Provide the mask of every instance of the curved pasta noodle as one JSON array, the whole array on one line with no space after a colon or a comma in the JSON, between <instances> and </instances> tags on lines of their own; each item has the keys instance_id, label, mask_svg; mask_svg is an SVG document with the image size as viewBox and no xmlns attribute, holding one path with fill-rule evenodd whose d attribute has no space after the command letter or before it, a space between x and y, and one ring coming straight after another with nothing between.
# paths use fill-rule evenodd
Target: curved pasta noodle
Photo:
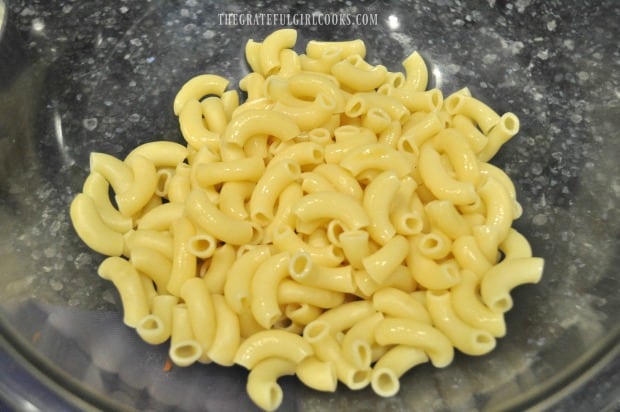
<instances>
[{"instance_id":1,"label":"curved pasta noodle","mask_svg":"<svg viewBox=\"0 0 620 412\"><path fill-rule=\"evenodd\" d=\"M333 96L318 93L313 101L309 102L305 101L301 104L292 105L282 101L276 101L273 106L273 112L284 114L286 118L290 119L303 131L308 131L320 127L328 121L337 108L337 102Z\"/></svg>"},{"instance_id":2,"label":"curved pasta noodle","mask_svg":"<svg viewBox=\"0 0 620 412\"><path fill-rule=\"evenodd\" d=\"M243 341L237 351L235 358L235 363L248 369L252 368L261 361L268 358L278 357L282 357L296 364L300 363L303 360L314 353L310 344L300 336L296 334L279 330L268 330L258 332L247 338Z\"/></svg>"},{"instance_id":3,"label":"curved pasta noodle","mask_svg":"<svg viewBox=\"0 0 620 412\"><path fill-rule=\"evenodd\" d=\"M305 285L299 283L291 280L285 279L280 283L277 291L279 303L284 304L298 302L305 303L322 308L327 309L335 307L342 304L345 298L344 294L342 293Z\"/></svg>"},{"instance_id":4,"label":"curved pasta noodle","mask_svg":"<svg viewBox=\"0 0 620 412\"><path fill-rule=\"evenodd\" d=\"M323 177L333 186L335 190L343 193L348 194L357 199L362 199L363 195L363 190L359 182L353 177L349 171L338 165L325 163L317 166L312 171Z\"/></svg>"},{"instance_id":5,"label":"curved pasta noodle","mask_svg":"<svg viewBox=\"0 0 620 412\"><path fill-rule=\"evenodd\" d=\"M482 161L488 161L495 155L501 146L518 133L519 129L519 120L517 116L512 113L505 113L500 118L497 124L491 129L487 135L488 140L486 145L478 154L478 158Z\"/></svg>"},{"instance_id":6,"label":"curved pasta noodle","mask_svg":"<svg viewBox=\"0 0 620 412\"><path fill-rule=\"evenodd\" d=\"M431 324L431 319L425 306L421 304L410 295L402 290L392 287L381 288L381 289L374 293L372 298L373 306L376 310L385 314L385 315L400 318L409 318L426 323Z\"/></svg>"},{"instance_id":7,"label":"curved pasta noodle","mask_svg":"<svg viewBox=\"0 0 620 412\"><path fill-rule=\"evenodd\" d=\"M363 205L370 219L370 223L367 230L373 240L382 245L386 243L396 234L396 230L392 224L390 217L390 207L398 190L400 182L396 173L392 170L387 170L379 175L366 187L363 200Z\"/></svg>"},{"instance_id":8,"label":"curved pasta noodle","mask_svg":"<svg viewBox=\"0 0 620 412\"><path fill-rule=\"evenodd\" d=\"M216 249L206 265L203 263L199 274L204 280L211 293L216 294L223 294L228 271L235 261L236 259L236 251L231 245L225 244Z\"/></svg>"},{"instance_id":9,"label":"curved pasta noodle","mask_svg":"<svg viewBox=\"0 0 620 412\"><path fill-rule=\"evenodd\" d=\"M288 86L291 93L299 98L308 98L315 100L319 94L329 97L336 103L332 113L342 113L346 102L343 94L339 87L338 82L326 76L314 73L302 72L289 77Z\"/></svg>"},{"instance_id":10,"label":"curved pasta noodle","mask_svg":"<svg viewBox=\"0 0 620 412\"><path fill-rule=\"evenodd\" d=\"M249 200L256 183L244 181L231 181L229 182L225 182L222 186L218 202L219 209L224 213L233 218L240 220L244 220L249 217L249 213L247 209L246 202Z\"/></svg>"},{"instance_id":11,"label":"curved pasta noodle","mask_svg":"<svg viewBox=\"0 0 620 412\"><path fill-rule=\"evenodd\" d=\"M267 36L263 41L259 51L259 60L262 73L265 76L269 76L279 70L281 66L280 59L280 52L286 48L291 48L295 45L297 37L297 32L293 29L282 29L274 32Z\"/></svg>"},{"instance_id":12,"label":"curved pasta noodle","mask_svg":"<svg viewBox=\"0 0 620 412\"><path fill-rule=\"evenodd\" d=\"M455 129L444 129L433 138L433 142L436 149L440 152L444 152L447 156L458 180L472 183L476 186L480 179L479 162L475 154L463 136Z\"/></svg>"},{"instance_id":13,"label":"curved pasta noodle","mask_svg":"<svg viewBox=\"0 0 620 412\"><path fill-rule=\"evenodd\" d=\"M339 265L344 259L344 258L333 245L321 246L312 246L303 241L294 231L291 227L284 225L280 225L273 231L273 244L280 250L289 252L293 254L302 251L304 251L309 254L314 263L325 266L332 267Z\"/></svg>"},{"instance_id":14,"label":"curved pasta noodle","mask_svg":"<svg viewBox=\"0 0 620 412\"><path fill-rule=\"evenodd\" d=\"M503 252L505 260L520 258L527 258L532 257L532 250L530 245L527 239L520 233L514 229L510 229L510 230L507 236L504 240L499 246L500 250Z\"/></svg>"},{"instance_id":15,"label":"curved pasta noodle","mask_svg":"<svg viewBox=\"0 0 620 412\"><path fill-rule=\"evenodd\" d=\"M136 269L150 278L156 284L158 293L168 293L167 286L169 280L172 267L171 259L154 249L144 246L136 246L131 249L130 257L129 259L131 263Z\"/></svg>"},{"instance_id":16,"label":"curved pasta noodle","mask_svg":"<svg viewBox=\"0 0 620 412\"><path fill-rule=\"evenodd\" d=\"M370 223L367 214L361 205L352 196L338 192L317 192L305 196L298 202L294 206L292 212L301 220L307 222L325 218L330 219L339 219L350 230L355 230L366 226Z\"/></svg>"},{"instance_id":17,"label":"curved pasta noodle","mask_svg":"<svg viewBox=\"0 0 620 412\"><path fill-rule=\"evenodd\" d=\"M175 96L173 106L175 115L179 115L188 100L193 99L200 100L201 98L211 94L218 95L222 95L228 85L228 80L220 76L208 74L202 74L194 77L186 82Z\"/></svg>"},{"instance_id":18,"label":"curved pasta noodle","mask_svg":"<svg viewBox=\"0 0 620 412\"><path fill-rule=\"evenodd\" d=\"M432 112L441 108L443 104L443 95L440 89L435 88L425 91L418 91L413 87L407 87L406 80L402 87L389 87L385 89L386 94L399 100L411 112ZM381 94L381 89L377 91Z\"/></svg>"},{"instance_id":19,"label":"curved pasta noodle","mask_svg":"<svg viewBox=\"0 0 620 412\"><path fill-rule=\"evenodd\" d=\"M166 341L170 338L172 331L173 309L178 302L178 297L171 295L161 294L154 297L151 301L151 313L142 318L136 327L136 331L141 338L146 342L153 345L160 344Z\"/></svg>"},{"instance_id":20,"label":"curved pasta noodle","mask_svg":"<svg viewBox=\"0 0 620 412\"><path fill-rule=\"evenodd\" d=\"M91 172L86 179L82 188L82 193L89 196L93 201L98 214L104 224L111 229L120 233L125 233L132 229L133 223L131 217L126 216L119 212L110 201L109 190L110 185L104 177L99 172Z\"/></svg>"},{"instance_id":21,"label":"curved pasta noodle","mask_svg":"<svg viewBox=\"0 0 620 412\"><path fill-rule=\"evenodd\" d=\"M505 239L511 227L513 219L513 204L509 195L503 185L496 181L493 177L489 176L478 190L481 199L484 203L487 212L486 217L486 225L494 229L497 234L498 241Z\"/></svg>"},{"instance_id":22,"label":"curved pasta noodle","mask_svg":"<svg viewBox=\"0 0 620 412\"><path fill-rule=\"evenodd\" d=\"M501 337L505 335L506 331L506 326L503 313L494 312L481 302L478 291L478 276L472 272L464 269L461 273L461 282L453 287L451 291L452 305L457 316L470 325L475 328L485 330L497 337Z\"/></svg>"},{"instance_id":23,"label":"curved pasta noodle","mask_svg":"<svg viewBox=\"0 0 620 412\"><path fill-rule=\"evenodd\" d=\"M278 197L284 188L296 181L301 177L301 169L298 163L292 160L284 159L270 165L258 181L251 195L249 205L250 215L253 220L261 224L267 224L273 219L274 207Z\"/></svg>"},{"instance_id":24,"label":"curved pasta noodle","mask_svg":"<svg viewBox=\"0 0 620 412\"><path fill-rule=\"evenodd\" d=\"M360 269L363 267L363 259L370 254L369 235L367 231L363 230L353 230L351 231L344 231L339 237L340 243L346 257L353 267Z\"/></svg>"},{"instance_id":25,"label":"curved pasta noodle","mask_svg":"<svg viewBox=\"0 0 620 412\"><path fill-rule=\"evenodd\" d=\"M265 166L263 160L258 157L249 157L245 158L218 162L214 162L198 164L194 166L194 175L197 182L201 187L206 187L225 182L238 181L244 181L257 182L263 174L265 170Z\"/></svg>"},{"instance_id":26,"label":"curved pasta noodle","mask_svg":"<svg viewBox=\"0 0 620 412\"><path fill-rule=\"evenodd\" d=\"M531 257L527 258L506 259L488 270L481 280L480 287L480 293L484 303L492 310L496 312L505 312L511 309L513 302L509 292L516 286L526 283L535 283L539 282L543 272L544 261L540 258Z\"/></svg>"},{"instance_id":27,"label":"curved pasta noodle","mask_svg":"<svg viewBox=\"0 0 620 412\"><path fill-rule=\"evenodd\" d=\"M135 148L125 157L124 161L130 164L133 157L139 155L151 161L157 168L168 167L175 168L187 158L188 152L187 147L175 142L167 141L154 141L141 144Z\"/></svg>"},{"instance_id":28,"label":"curved pasta noodle","mask_svg":"<svg viewBox=\"0 0 620 412\"><path fill-rule=\"evenodd\" d=\"M327 361L333 363L337 377L350 389L355 390L362 389L370 383L370 367L358 368L345 359L342 355L340 346L334 336L330 334L321 334L312 345L317 358L323 361Z\"/></svg>"},{"instance_id":29,"label":"curved pasta noodle","mask_svg":"<svg viewBox=\"0 0 620 412\"><path fill-rule=\"evenodd\" d=\"M251 136L262 135L272 135L284 141L292 139L300 134L300 130L295 122L284 114L268 110L248 110L239 114L230 121L225 130L222 136L222 141L233 143L239 146L243 146Z\"/></svg>"},{"instance_id":30,"label":"curved pasta noodle","mask_svg":"<svg viewBox=\"0 0 620 412\"><path fill-rule=\"evenodd\" d=\"M398 175L398 177L403 177L411 173L413 166L402 153L384 144L377 143L355 147L344 156L341 162L341 166L349 171L355 176L368 169L378 169L383 171L390 170L394 170Z\"/></svg>"},{"instance_id":31,"label":"curved pasta noodle","mask_svg":"<svg viewBox=\"0 0 620 412\"><path fill-rule=\"evenodd\" d=\"M239 88L247 93L247 97L246 101L250 101L264 97L263 91L265 79L261 74L255 72L251 72L242 78L239 82Z\"/></svg>"},{"instance_id":32,"label":"curved pasta noodle","mask_svg":"<svg viewBox=\"0 0 620 412\"><path fill-rule=\"evenodd\" d=\"M460 279L460 274L458 270L458 266L452 265L448 262L437 263L433 260L426 257L420 252L414 238L411 242L412 244L407 257L407 264L412 275L416 282L428 289L447 289L457 284Z\"/></svg>"},{"instance_id":33,"label":"curved pasta noodle","mask_svg":"<svg viewBox=\"0 0 620 412\"><path fill-rule=\"evenodd\" d=\"M427 306L435 327L442 331L452 342L457 349L464 353L471 355L480 355L485 354L493 350L496 344L494 336L485 330L476 329L462 321L456 314L452 306L451 292L447 291L427 291L426 295Z\"/></svg>"},{"instance_id":34,"label":"curved pasta noodle","mask_svg":"<svg viewBox=\"0 0 620 412\"><path fill-rule=\"evenodd\" d=\"M166 231L144 230L139 229L128 232L124 235L125 245L128 250L123 254L130 257L131 253L131 250L142 247L154 250L160 253L165 257L170 260L172 259L172 237L170 233Z\"/></svg>"},{"instance_id":35,"label":"curved pasta noodle","mask_svg":"<svg viewBox=\"0 0 620 412\"><path fill-rule=\"evenodd\" d=\"M424 61L419 53L415 51L408 56L402 63L405 70L405 85L417 91L421 91L425 90L428 82L428 70Z\"/></svg>"},{"instance_id":36,"label":"curved pasta noodle","mask_svg":"<svg viewBox=\"0 0 620 412\"><path fill-rule=\"evenodd\" d=\"M202 348L203 360L207 360L208 351L212 344L216 333L216 318L213 300L205 282L199 278L193 278L184 282L180 290L180 295L187 306L191 325L194 336Z\"/></svg>"},{"instance_id":37,"label":"curved pasta noodle","mask_svg":"<svg viewBox=\"0 0 620 412\"><path fill-rule=\"evenodd\" d=\"M219 134L223 132L229 120L224 105L221 98L212 96L204 99L201 103L204 120L209 130Z\"/></svg>"},{"instance_id":38,"label":"curved pasta noodle","mask_svg":"<svg viewBox=\"0 0 620 412\"><path fill-rule=\"evenodd\" d=\"M380 86L385 80L387 75L387 71L386 67L381 65L375 66L371 66L368 64L364 64L363 59L358 55L353 54L334 64L331 68L331 72L342 85L356 91L364 92L368 92L373 90Z\"/></svg>"},{"instance_id":39,"label":"curved pasta noodle","mask_svg":"<svg viewBox=\"0 0 620 412\"><path fill-rule=\"evenodd\" d=\"M362 126L371 130L376 134L380 134L390 126L392 122L392 120L388 113L383 110L384 109L372 107L362 116ZM398 123L400 126L400 122L395 122Z\"/></svg>"},{"instance_id":40,"label":"curved pasta noodle","mask_svg":"<svg viewBox=\"0 0 620 412\"><path fill-rule=\"evenodd\" d=\"M207 356L215 362L221 365L230 366L234 364L234 357L241 341L239 319L234 311L228 305L224 297L219 294L213 294L211 298L215 315L215 333L213 337L212 343L207 352Z\"/></svg>"},{"instance_id":41,"label":"curved pasta noodle","mask_svg":"<svg viewBox=\"0 0 620 412\"><path fill-rule=\"evenodd\" d=\"M290 260L288 271L292 278L303 284L318 287L329 290L346 293L353 293L355 290L352 274L352 270L351 266L326 267L315 264L309 254L303 251L294 254Z\"/></svg>"},{"instance_id":42,"label":"curved pasta noodle","mask_svg":"<svg viewBox=\"0 0 620 412\"><path fill-rule=\"evenodd\" d=\"M113 282L119 293L123 308L123 321L127 326L136 327L142 319L150 313L149 306L141 279L139 274L130 262L120 257L111 256L107 258L99 265L98 272L99 276Z\"/></svg>"},{"instance_id":43,"label":"curved pasta noodle","mask_svg":"<svg viewBox=\"0 0 620 412\"><path fill-rule=\"evenodd\" d=\"M182 367L186 367L191 365L198 361L203 355L201 346L194 338L188 309L185 304L179 303L173 308L172 315L172 329L170 343L170 347L168 353L170 358L174 364Z\"/></svg>"},{"instance_id":44,"label":"curved pasta noodle","mask_svg":"<svg viewBox=\"0 0 620 412\"><path fill-rule=\"evenodd\" d=\"M338 381L335 368L332 362L319 360L314 356L310 356L301 361L296 367L295 373L300 380L307 386L319 391L330 392L334 392L336 389Z\"/></svg>"},{"instance_id":45,"label":"curved pasta noodle","mask_svg":"<svg viewBox=\"0 0 620 412\"><path fill-rule=\"evenodd\" d=\"M130 216L135 214L141 210L151 199L155 192L157 184L157 176L154 164L146 158L140 155L134 155L127 162L132 171L132 185L124 191L116 194L115 199L121 213L126 216Z\"/></svg>"},{"instance_id":46,"label":"curved pasta noodle","mask_svg":"<svg viewBox=\"0 0 620 412\"><path fill-rule=\"evenodd\" d=\"M440 331L429 324L411 319L403 318L386 318L377 325L375 332L376 341L382 345L397 344L406 345L420 348L427 354L434 366L439 367L444 367L451 363L454 356L454 350L451 341Z\"/></svg>"},{"instance_id":47,"label":"curved pasta noodle","mask_svg":"<svg viewBox=\"0 0 620 412\"><path fill-rule=\"evenodd\" d=\"M70 208L70 214L73 225L80 239L92 249L98 252L111 256L119 256L123 253L124 247L124 238L122 234L110 228L102 219L97 210L94 202L92 198L84 193L80 193L72 200Z\"/></svg>"},{"instance_id":48,"label":"curved pasta noodle","mask_svg":"<svg viewBox=\"0 0 620 412\"><path fill-rule=\"evenodd\" d=\"M266 329L271 328L282 314L278 300L278 284L289 275L289 263L291 259L290 255L286 251L272 256L263 261L257 268L251 280L251 296L250 303L252 312L258 323Z\"/></svg>"},{"instance_id":49,"label":"curved pasta noodle","mask_svg":"<svg viewBox=\"0 0 620 412\"><path fill-rule=\"evenodd\" d=\"M183 217L185 205L179 202L171 202L162 204L150 210L141 217L138 221L138 229L142 231L147 230L159 231L168 230L171 226L172 222L182 217Z\"/></svg>"},{"instance_id":50,"label":"curved pasta noodle","mask_svg":"<svg viewBox=\"0 0 620 412\"><path fill-rule=\"evenodd\" d=\"M202 190L196 189L190 193L185 204L185 212L189 218L199 227L221 240L234 245L240 245L249 243L252 238L254 230L250 222L242 220L235 219L225 214L221 211L210 201Z\"/></svg>"},{"instance_id":51,"label":"curved pasta noodle","mask_svg":"<svg viewBox=\"0 0 620 412\"><path fill-rule=\"evenodd\" d=\"M214 151L218 151L220 134L214 132L206 128L203 119L203 109L201 103L196 99L189 99L183 106L179 114L179 126L182 134L189 146L196 150L206 147Z\"/></svg>"},{"instance_id":52,"label":"curved pasta noodle","mask_svg":"<svg viewBox=\"0 0 620 412\"><path fill-rule=\"evenodd\" d=\"M442 165L439 153L429 144L423 144L420 150L419 167L421 176L425 186L440 200L448 200L457 205L465 205L474 203L478 197L474 185L470 182L465 182L454 179L450 176Z\"/></svg>"},{"instance_id":53,"label":"curved pasta noodle","mask_svg":"<svg viewBox=\"0 0 620 412\"><path fill-rule=\"evenodd\" d=\"M270 163L276 163L281 160L288 159L300 165L309 165L322 163L324 155L324 147L318 144L310 141L308 142L301 142L290 146L278 152L270 161Z\"/></svg>"},{"instance_id":54,"label":"curved pasta noodle","mask_svg":"<svg viewBox=\"0 0 620 412\"><path fill-rule=\"evenodd\" d=\"M384 283L387 279L405 259L409 253L409 243L405 237L398 235L392 238L378 250L362 259L362 264L364 268L373 279L379 284Z\"/></svg>"},{"instance_id":55,"label":"curved pasta noodle","mask_svg":"<svg viewBox=\"0 0 620 412\"><path fill-rule=\"evenodd\" d=\"M397 345L385 353L376 363L373 369L371 380L371 385L375 393L381 396L386 397L393 396L398 393L400 386L399 378L406 372L415 366L419 364L427 362L428 358L424 351L417 348L406 345Z\"/></svg>"},{"instance_id":56,"label":"curved pasta noodle","mask_svg":"<svg viewBox=\"0 0 620 412\"><path fill-rule=\"evenodd\" d=\"M375 330L380 321L384 319L384 315L380 312L376 312L363 319L358 319L356 323L347 330L342 340L341 345L343 357L348 360L351 364L360 369L364 369L369 367L373 360L372 348L376 345Z\"/></svg>"},{"instance_id":57,"label":"curved pasta noodle","mask_svg":"<svg viewBox=\"0 0 620 412\"><path fill-rule=\"evenodd\" d=\"M195 235L195 228L187 218L183 217L174 221L171 226L173 242L172 249L172 265L170 275L166 287L169 292L180 297L180 292L184 282L196 276L196 256L190 252L189 247L190 238Z\"/></svg>"},{"instance_id":58,"label":"curved pasta noodle","mask_svg":"<svg viewBox=\"0 0 620 412\"><path fill-rule=\"evenodd\" d=\"M275 357L273 358L265 359L261 361L253 367L248 376L247 385L247 392L251 399L260 407L266 411L274 411L282 404L283 394L281 387L277 383L278 378L285 375L293 375L296 370L296 364L288 360Z\"/></svg>"},{"instance_id":59,"label":"curved pasta noodle","mask_svg":"<svg viewBox=\"0 0 620 412\"><path fill-rule=\"evenodd\" d=\"M457 239L463 236L469 235L471 232L471 227L465 219L456 208L453 203L447 200L435 200L428 203L424 207L424 209L433 226L438 228L443 233L453 239Z\"/></svg>"},{"instance_id":60,"label":"curved pasta noodle","mask_svg":"<svg viewBox=\"0 0 620 412\"><path fill-rule=\"evenodd\" d=\"M371 107L376 107L381 109L389 115L393 119L402 122L409 116L409 112L403 104L395 98L375 93L363 92L353 94L347 101L345 108L345 114L350 117L357 117L367 113Z\"/></svg>"},{"instance_id":61,"label":"curved pasta noodle","mask_svg":"<svg viewBox=\"0 0 620 412\"><path fill-rule=\"evenodd\" d=\"M344 304L336 308L330 309L326 311L307 325L304 331L304 337L310 341L316 342L323 334L334 334L351 328L353 325L375 313L373 306L369 301L352 301Z\"/></svg>"},{"instance_id":62,"label":"curved pasta noodle","mask_svg":"<svg viewBox=\"0 0 620 412\"><path fill-rule=\"evenodd\" d=\"M480 249L476 240L473 236L468 235L457 238L452 245L452 253L455 258L461 267L475 273L481 278L492 266L492 264Z\"/></svg>"},{"instance_id":63,"label":"curved pasta noodle","mask_svg":"<svg viewBox=\"0 0 620 412\"><path fill-rule=\"evenodd\" d=\"M366 54L366 50L365 43L360 39L354 39L356 40L342 41L326 41L310 40L306 45L306 54L312 58L318 58L327 50L338 49L342 58L355 54L358 55L362 58L364 58Z\"/></svg>"},{"instance_id":64,"label":"curved pasta noodle","mask_svg":"<svg viewBox=\"0 0 620 412\"><path fill-rule=\"evenodd\" d=\"M224 286L224 295L228 304L236 313L240 314L246 311L250 306L250 295L252 278L258 267L263 262L271 256L271 252L267 246L259 246L248 251L244 254L236 259L232 265L228 268Z\"/></svg>"}]
</instances>

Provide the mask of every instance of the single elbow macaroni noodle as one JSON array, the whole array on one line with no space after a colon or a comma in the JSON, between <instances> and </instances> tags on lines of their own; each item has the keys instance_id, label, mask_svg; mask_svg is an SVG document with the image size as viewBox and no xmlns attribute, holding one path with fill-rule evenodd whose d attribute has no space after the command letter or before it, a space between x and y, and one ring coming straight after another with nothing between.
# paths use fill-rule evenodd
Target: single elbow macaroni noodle
<instances>
[{"instance_id":1,"label":"single elbow macaroni noodle","mask_svg":"<svg viewBox=\"0 0 620 412\"><path fill-rule=\"evenodd\" d=\"M439 89L426 90L430 76L422 56L415 51L403 61L404 74L368 63L363 40L335 42L309 41L303 55L295 52L296 30L283 28L260 41L248 40L244 54L252 71L238 82L247 99L243 103L224 77L204 73L185 82L172 103L185 143L158 141L139 145L123 160L99 152L91 155L89 176L70 206L70 216L77 235L92 249L107 256L100 265L98 275L114 283L121 298L125 323L150 344L169 342L169 358L178 366L212 362L224 366L239 365L249 370L247 394L263 410L276 410L284 395L276 379L291 374L314 390L334 392L339 382L354 391L369 386L380 396L389 397L399 392L401 375L422 362L442 368L451 363L456 350L471 355L486 354L506 332L504 313L512 308L511 289L525 283L539 282L545 261L533 256L528 240L511 226L522 213L513 182L504 171L486 162L519 130L519 120L512 112L501 115L465 88L445 97Z\"/></svg>"}]
</instances>

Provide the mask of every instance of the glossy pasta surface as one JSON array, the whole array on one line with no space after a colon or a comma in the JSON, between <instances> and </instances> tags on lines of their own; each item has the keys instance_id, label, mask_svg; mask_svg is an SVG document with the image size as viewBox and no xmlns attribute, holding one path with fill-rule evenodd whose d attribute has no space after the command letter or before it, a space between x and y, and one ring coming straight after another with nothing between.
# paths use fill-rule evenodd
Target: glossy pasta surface
<instances>
[{"instance_id":1,"label":"glossy pasta surface","mask_svg":"<svg viewBox=\"0 0 620 412\"><path fill-rule=\"evenodd\" d=\"M511 180L503 171L486 162L520 129L514 113L499 114L464 88L446 97L439 89L427 90L428 72L422 56L415 51L403 60L402 74L367 62L364 42L308 42L304 53L295 52L296 31L284 28L259 41L249 39L244 52L252 72L238 81L240 91L228 89L233 83L217 74L204 74L188 80L179 90L173 106L185 144L157 140L138 147L123 160L101 153L91 154L91 174L69 210L77 235L94 250L106 256L98 275L113 282L122 298L125 323L150 344L170 343L170 359L181 368L197 362L249 368L247 391L251 399L264 410L277 410L283 395L276 379L293 374L313 390L334 391L339 383L354 391L369 386L381 397L398 393L400 376L419 363L430 362L437 367L449 366L456 350L471 355L487 354L506 333L504 313L512 308L511 290L524 283L538 283L545 263L533 255L526 239L511 227L522 212Z\"/></svg>"}]
</instances>

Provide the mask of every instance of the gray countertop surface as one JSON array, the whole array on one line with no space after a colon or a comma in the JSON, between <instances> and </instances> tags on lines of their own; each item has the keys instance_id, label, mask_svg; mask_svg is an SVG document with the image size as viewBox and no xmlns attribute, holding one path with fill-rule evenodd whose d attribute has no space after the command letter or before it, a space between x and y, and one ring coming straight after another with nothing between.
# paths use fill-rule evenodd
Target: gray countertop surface
<instances>
[{"instance_id":1,"label":"gray countertop surface","mask_svg":"<svg viewBox=\"0 0 620 412\"><path fill-rule=\"evenodd\" d=\"M12 109L17 119L24 119L40 128L21 131L31 136L42 128L50 134L33 144L24 156L50 156L40 170L26 170L24 180L57 173L70 174L59 185L50 180L27 199L47 204L33 225L11 243L15 250L33 250L30 263L50 273L44 283L35 277L28 281L29 293L36 298L44 294L47 302L66 302L71 306L105 310L115 307L110 289L100 281L64 276L66 270L84 272L95 264L91 255L75 241L61 237L71 224L61 212L86 174L89 152L96 150L121 156L143 141L165 138L178 139L176 119L171 114L171 100L184 80L215 67L222 75L238 80L247 69L242 63L242 47L250 29L260 39L276 26L225 23L222 13L283 13L308 17L327 10L339 14L375 14L378 25L306 25L299 40L364 37L370 62L399 61L408 53L419 49L432 71L431 85L453 91L465 84L484 100L498 102L499 110L517 110L523 126L519 142L510 142L497 159L513 178L525 200L522 227L527 229L533 248L566 275L548 282L578 300L575 306L561 306L566 315L555 322L562 327L545 326L559 337L563 328L576 327L597 332L615 323L608 320L585 322L600 311L611 313L620 306L610 289L618 291L618 248L620 213L620 175L618 167L620 118L620 4L617 0L550 2L524 0L396 2L377 10L376 2L327 2L314 6L302 1L262 1L251 7L237 1L223 5L209 1L35 1L11 0L8 7L12 24L5 36L20 41L21 47L0 49L1 60L21 62L36 55L33 65L0 65L0 77L21 84L23 101L11 102L15 108L43 90L49 98L34 111ZM620 407L620 361L616 358L585 384L549 409L567 411L614 410ZM23 194L23 181L15 180L0 193ZM0 175L10 168L24 159L0 158ZM578 297L584 271L589 271L588 296ZM6 136L18 135L18 121L0 130ZM388 40L376 36L387 24L392 28ZM544 292L533 303L555 299ZM60 259L62 251L71 248L78 251ZM27 69L30 80L18 80ZM19 233L8 224L8 233ZM19 282L12 287L21 292ZM389 69L400 69L395 62Z\"/></svg>"}]
</instances>

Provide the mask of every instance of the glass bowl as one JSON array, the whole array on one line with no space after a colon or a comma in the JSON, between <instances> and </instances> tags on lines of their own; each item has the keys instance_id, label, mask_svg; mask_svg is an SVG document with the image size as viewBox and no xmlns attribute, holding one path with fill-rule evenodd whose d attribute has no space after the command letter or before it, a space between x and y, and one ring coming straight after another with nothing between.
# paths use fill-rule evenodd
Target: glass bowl
<instances>
[{"instance_id":1,"label":"glass bowl","mask_svg":"<svg viewBox=\"0 0 620 412\"><path fill-rule=\"evenodd\" d=\"M68 215L70 201L79 192L89 169L89 152L98 151L122 157L138 144L161 139L183 142L171 106L178 88L195 74L214 73L229 78L234 88L248 70L243 51L248 38L261 39L294 17L298 32L297 51L309 40L364 39L370 63L381 63L391 70L402 70L401 61L416 49L429 65L431 87L439 87L446 95L465 86L499 112L513 111L520 117L521 131L492 160L514 179L524 215L513 225L530 240L535 255L545 258L545 272L540 284L519 286L513 293L514 308L506 314L507 334L492 353L477 358L457 354L452 364L440 370L424 364L403 375L400 392L393 398L379 398L370 389L321 393L305 388L293 378L280 379L285 395L281 410L314 411L513 410L571 403L592 409L617 406L619 316L620 189L618 123L620 76L617 46L619 8L613 1L556 3L489 1L352 2L338 1L310 5L302 1L264 1L251 6L239 1L48 2L0 1L0 358L5 369L0 380L0 400L17 409L203 410L222 411L256 410L245 391L246 370L212 365L166 368L167 345L149 346L121 322L119 298L113 286L95 274L102 256L88 249L75 234ZM611 377L583 394L581 386L604 368ZM262 23L249 25L248 14Z\"/></svg>"}]
</instances>

